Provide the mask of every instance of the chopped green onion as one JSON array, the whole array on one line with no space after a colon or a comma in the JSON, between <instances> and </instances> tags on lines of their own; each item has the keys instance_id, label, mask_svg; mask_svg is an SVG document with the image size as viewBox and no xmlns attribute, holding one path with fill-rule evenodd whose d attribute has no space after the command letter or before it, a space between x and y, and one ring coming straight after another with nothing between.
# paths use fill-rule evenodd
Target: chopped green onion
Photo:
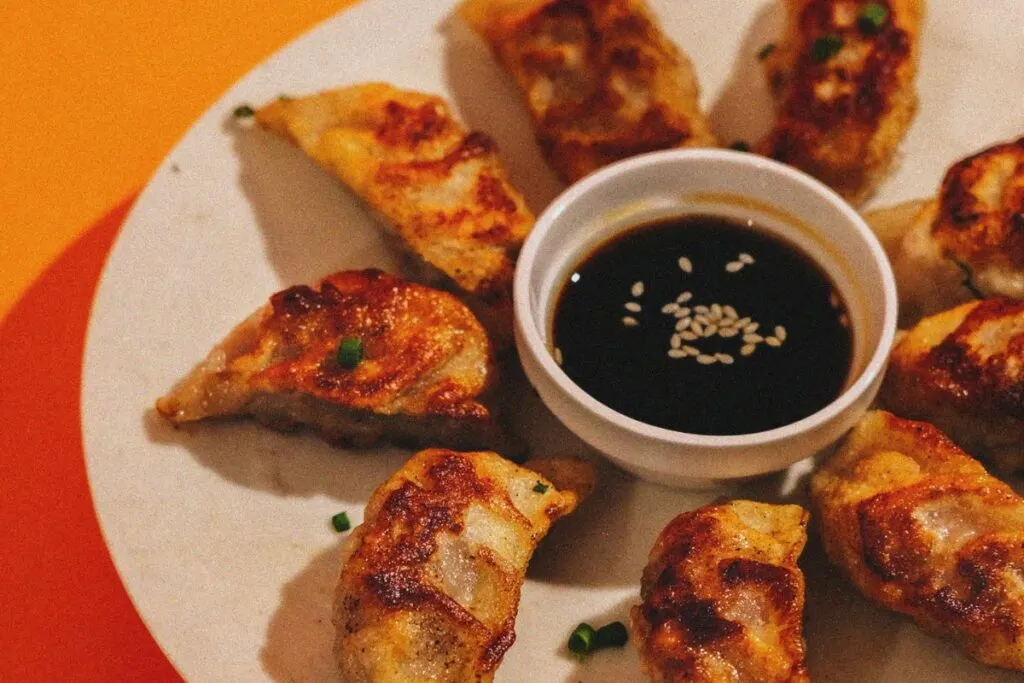
<instances>
[{"instance_id":1,"label":"chopped green onion","mask_svg":"<svg viewBox=\"0 0 1024 683\"><path fill-rule=\"evenodd\" d=\"M744 152L750 152L751 148L750 144L743 140L739 140L734 142L730 145L730 149L737 151Z\"/></svg>"},{"instance_id":2,"label":"chopped green onion","mask_svg":"<svg viewBox=\"0 0 1024 683\"><path fill-rule=\"evenodd\" d=\"M873 2L865 6L858 19L858 25L862 31L867 34L874 34L878 32L888 17L889 12L886 6L880 3Z\"/></svg>"},{"instance_id":3,"label":"chopped green onion","mask_svg":"<svg viewBox=\"0 0 1024 683\"><path fill-rule=\"evenodd\" d=\"M621 647L628 641L628 633L624 624L617 621L608 624L596 630L590 625L586 623L580 623L570 636L568 643L568 649L581 658L591 652L610 647Z\"/></svg>"},{"instance_id":4,"label":"chopped green onion","mask_svg":"<svg viewBox=\"0 0 1024 683\"><path fill-rule=\"evenodd\" d=\"M232 115L236 118L247 118L251 117L255 114L255 110L247 104L243 104L235 108Z\"/></svg>"},{"instance_id":5,"label":"chopped green onion","mask_svg":"<svg viewBox=\"0 0 1024 683\"><path fill-rule=\"evenodd\" d=\"M594 640L596 636L596 632L594 628L586 623L580 623L570 636L568 643L568 649L572 652L580 656L585 655L592 651Z\"/></svg>"},{"instance_id":6,"label":"chopped green onion","mask_svg":"<svg viewBox=\"0 0 1024 683\"><path fill-rule=\"evenodd\" d=\"M351 523L348 517L347 512L343 511L332 516L331 521L334 529L339 533L347 531L351 529Z\"/></svg>"},{"instance_id":7,"label":"chopped green onion","mask_svg":"<svg viewBox=\"0 0 1024 683\"><path fill-rule=\"evenodd\" d=\"M549 486L538 480L532 489L534 492L542 494L547 492Z\"/></svg>"},{"instance_id":8,"label":"chopped green onion","mask_svg":"<svg viewBox=\"0 0 1024 683\"><path fill-rule=\"evenodd\" d=\"M776 44L769 42L762 47L757 53L757 57L759 61L763 61L776 50Z\"/></svg>"},{"instance_id":9,"label":"chopped green onion","mask_svg":"<svg viewBox=\"0 0 1024 683\"><path fill-rule=\"evenodd\" d=\"M977 299L981 300L985 298L984 294L976 285L973 280L974 275L973 271L969 265L957 259L951 259L956 266L964 273L964 279L959 283L963 286Z\"/></svg>"},{"instance_id":10,"label":"chopped green onion","mask_svg":"<svg viewBox=\"0 0 1024 683\"><path fill-rule=\"evenodd\" d=\"M628 639L628 633L626 627L622 622L616 621L603 626L597 630L594 646L594 650L609 647L621 647L625 645Z\"/></svg>"},{"instance_id":11,"label":"chopped green onion","mask_svg":"<svg viewBox=\"0 0 1024 683\"><path fill-rule=\"evenodd\" d=\"M810 53L812 58L818 62L826 62L838 53L843 47L843 40L839 37L833 34L829 34L817 38L812 45Z\"/></svg>"},{"instance_id":12,"label":"chopped green onion","mask_svg":"<svg viewBox=\"0 0 1024 683\"><path fill-rule=\"evenodd\" d=\"M347 337L342 340L337 352L337 361L342 366L350 369L355 367L361 362L363 350L361 340L355 337Z\"/></svg>"}]
</instances>

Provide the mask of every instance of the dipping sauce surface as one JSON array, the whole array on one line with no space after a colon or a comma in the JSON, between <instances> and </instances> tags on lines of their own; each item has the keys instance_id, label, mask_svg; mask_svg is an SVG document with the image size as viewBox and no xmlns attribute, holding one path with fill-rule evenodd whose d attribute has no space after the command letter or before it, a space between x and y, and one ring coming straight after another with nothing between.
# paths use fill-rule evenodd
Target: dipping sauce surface
<instances>
[{"instance_id":1,"label":"dipping sauce surface","mask_svg":"<svg viewBox=\"0 0 1024 683\"><path fill-rule=\"evenodd\" d=\"M852 363L852 338L844 303L821 268L796 247L755 227L714 216L696 215L664 220L630 229L594 250L572 273L557 300L553 323L554 356L568 376L595 399L619 412L646 423L678 431L710 435L748 434L781 426L817 412L841 393Z\"/></svg>"}]
</instances>

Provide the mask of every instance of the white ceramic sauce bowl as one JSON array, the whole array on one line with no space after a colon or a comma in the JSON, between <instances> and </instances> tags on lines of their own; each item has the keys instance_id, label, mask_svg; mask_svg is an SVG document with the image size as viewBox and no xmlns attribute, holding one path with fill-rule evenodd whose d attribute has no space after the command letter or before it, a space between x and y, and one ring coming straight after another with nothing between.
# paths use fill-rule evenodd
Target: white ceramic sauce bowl
<instances>
[{"instance_id":1,"label":"white ceramic sauce bowl","mask_svg":"<svg viewBox=\"0 0 1024 683\"><path fill-rule=\"evenodd\" d=\"M515 335L524 371L546 405L569 429L620 466L648 480L674 486L701 487L780 470L833 444L862 416L878 391L896 329L897 305L894 276L881 245L857 212L826 186L806 174L757 155L723 150L668 150L635 157L604 168L567 189L540 216L520 254L514 281ZM742 221L749 219L804 251L827 273L845 301L853 333L852 369L841 393L831 403L803 419L767 431L731 436L715 436L680 432L647 424L615 411L590 396L564 373L553 357L552 320L560 292L573 269L598 246L624 230L659 219L693 214L711 214Z\"/></svg>"}]
</instances>

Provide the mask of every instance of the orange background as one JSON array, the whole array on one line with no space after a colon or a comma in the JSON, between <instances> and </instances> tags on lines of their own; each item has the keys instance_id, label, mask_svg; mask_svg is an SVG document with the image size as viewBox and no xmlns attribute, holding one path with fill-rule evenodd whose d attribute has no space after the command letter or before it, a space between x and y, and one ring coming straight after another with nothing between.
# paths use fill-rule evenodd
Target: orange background
<instances>
[{"instance_id":1,"label":"orange background","mask_svg":"<svg viewBox=\"0 0 1024 683\"><path fill-rule=\"evenodd\" d=\"M343 8L352 0L304 0L289 4L264 0L205 2L135 2L107 0L67 2L11 0L0 5L0 201L0 320L39 273L80 234L130 193L143 186L156 166L197 117L233 82L289 40Z\"/></svg>"}]
</instances>

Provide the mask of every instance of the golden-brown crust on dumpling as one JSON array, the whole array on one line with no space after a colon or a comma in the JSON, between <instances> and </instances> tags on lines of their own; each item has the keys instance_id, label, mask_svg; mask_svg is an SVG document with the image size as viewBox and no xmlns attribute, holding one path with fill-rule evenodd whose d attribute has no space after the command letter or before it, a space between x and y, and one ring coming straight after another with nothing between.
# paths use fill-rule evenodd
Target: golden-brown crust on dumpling
<instances>
[{"instance_id":1,"label":"golden-brown crust on dumpling","mask_svg":"<svg viewBox=\"0 0 1024 683\"><path fill-rule=\"evenodd\" d=\"M562 178L571 182L611 162L645 152L683 146L712 146L717 144L698 105L698 83L689 60L662 33L648 7L640 0L469 0L461 5L460 14L487 42L520 87L534 122L536 137L546 159Z\"/></svg>"},{"instance_id":2,"label":"golden-brown crust on dumpling","mask_svg":"<svg viewBox=\"0 0 1024 683\"><path fill-rule=\"evenodd\" d=\"M377 270L341 271L323 279L314 287L298 285L272 295L269 303L236 328L188 377L157 403L157 411L174 424L212 417L251 415L277 428L311 425L330 440L364 445L382 438L399 441L496 445L500 434L489 408L481 400L493 381L492 352L486 333L467 307L451 294L409 282ZM336 357L340 343L348 336L361 340L363 359L354 369L342 366Z\"/></svg>"},{"instance_id":3,"label":"golden-brown crust on dumpling","mask_svg":"<svg viewBox=\"0 0 1024 683\"><path fill-rule=\"evenodd\" d=\"M955 163L947 170L936 197L871 212L864 217L883 242L893 264L899 292L902 323L911 325L922 316L934 314L979 296L1002 296L1024 298L1024 137L1016 141L996 144Z\"/></svg>"},{"instance_id":4,"label":"golden-brown crust on dumpling","mask_svg":"<svg viewBox=\"0 0 1024 683\"><path fill-rule=\"evenodd\" d=\"M1024 669L1024 593L1019 582L1024 566L1024 501L930 424L902 419L881 410L869 414L857 425L839 451L811 477L811 496L827 555L868 598L888 608L911 616L922 628L952 640L978 661L1008 668Z\"/></svg>"},{"instance_id":5,"label":"golden-brown crust on dumpling","mask_svg":"<svg viewBox=\"0 0 1024 683\"><path fill-rule=\"evenodd\" d=\"M552 523L575 508L583 496L565 489L526 466L520 467L490 452L459 453L441 449L431 449L419 452L375 491L368 503L364 521L348 540L336 594L334 621L336 628L335 651L344 680L354 683L370 682L489 681L515 638L514 625L527 564L538 542L544 537ZM593 486L593 471L586 462L568 459L561 466L577 484L587 478L586 490Z\"/></svg>"},{"instance_id":6,"label":"golden-brown crust on dumpling","mask_svg":"<svg viewBox=\"0 0 1024 683\"><path fill-rule=\"evenodd\" d=\"M347 185L382 216L414 254L444 274L477 301L497 311L495 324L507 327L505 336L511 337L511 286L515 259L535 219L520 193L512 186L498 156L496 144L484 132L467 132L440 97L396 88L382 83L367 83L301 97L274 100L256 112L257 123L288 138Z\"/></svg>"},{"instance_id":7,"label":"golden-brown crust on dumpling","mask_svg":"<svg viewBox=\"0 0 1024 683\"><path fill-rule=\"evenodd\" d=\"M932 233L943 252L976 268L999 264L1016 269L1024 269L1024 137L1016 141L995 145L962 160L950 167L942 181L938 214L932 226Z\"/></svg>"},{"instance_id":8,"label":"golden-brown crust on dumpling","mask_svg":"<svg viewBox=\"0 0 1024 683\"><path fill-rule=\"evenodd\" d=\"M980 454L995 456L1001 467L1015 469L1024 466L1024 301L1002 298L965 303L950 310L923 319L905 335L893 350L880 397L886 408L907 418L928 420L947 433L962 446Z\"/></svg>"},{"instance_id":9,"label":"golden-brown crust on dumpling","mask_svg":"<svg viewBox=\"0 0 1024 683\"><path fill-rule=\"evenodd\" d=\"M661 532L650 554L641 585L642 604L632 608L633 631L645 674L658 683L749 681L807 682L803 636L804 578L796 562L806 542L807 511L795 505L780 506L740 500L709 505L677 516Z\"/></svg>"},{"instance_id":10,"label":"golden-brown crust on dumpling","mask_svg":"<svg viewBox=\"0 0 1024 683\"><path fill-rule=\"evenodd\" d=\"M868 196L885 175L917 109L915 85L923 8L921 0L889 0L870 4L884 7L885 18L877 28L861 19L867 3L861 0L783 0L787 15L787 30L779 46L764 59L764 69L777 103L777 119L771 133L758 145L759 152L804 170L832 187L850 201L858 204ZM837 41L838 52L828 56L827 43L817 41Z\"/></svg>"}]
</instances>

